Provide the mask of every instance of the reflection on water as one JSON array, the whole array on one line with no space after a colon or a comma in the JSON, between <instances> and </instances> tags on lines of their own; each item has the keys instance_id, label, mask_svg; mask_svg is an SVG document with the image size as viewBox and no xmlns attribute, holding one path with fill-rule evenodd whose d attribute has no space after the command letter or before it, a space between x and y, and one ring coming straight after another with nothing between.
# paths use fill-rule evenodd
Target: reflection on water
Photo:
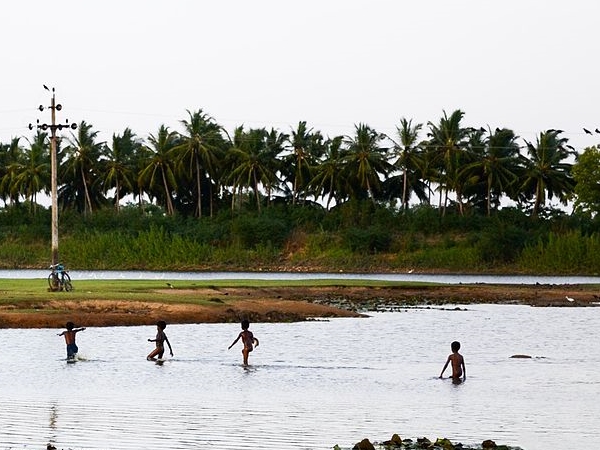
<instances>
[{"instance_id":1,"label":"reflection on water","mask_svg":"<svg viewBox=\"0 0 600 450\"><path fill-rule=\"evenodd\" d=\"M186 449L205 447L219 449L330 449L336 444L348 449L361 439L384 440L396 432L405 437L445 437L471 445L489 439L530 450L554 448L559 441L563 448L588 448L600 438L598 427L600 379L600 350L593 340L598 327L598 308L532 308L524 306L471 305L464 311L412 309L400 312L378 313L367 319L344 319L286 324L252 324L251 328L262 344L250 355L251 368L243 369L241 347L226 349L239 332L239 324L171 325L166 330L175 355L160 365L144 360L153 344L146 341L156 332L154 327L89 328L77 338L83 360L67 365L64 359L64 341L56 337L56 330L0 330L5 351L4 362L0 367L0 448L44 448L49 441L59 448ZM459 386L437 378L455 339L460 340L469 378ZM532 359L510 359L512 354L531 354Z\"/></svg>"}]
</instances>

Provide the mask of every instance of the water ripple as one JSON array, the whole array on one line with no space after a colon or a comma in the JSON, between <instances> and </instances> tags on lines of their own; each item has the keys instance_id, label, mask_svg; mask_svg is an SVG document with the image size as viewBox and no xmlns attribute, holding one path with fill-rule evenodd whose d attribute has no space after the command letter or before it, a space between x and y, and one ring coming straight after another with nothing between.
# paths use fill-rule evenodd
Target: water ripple
<instances>
[{"instance_id":1,"label":"water ripple","mask_svg":"<svg viewBox=\"0 0 600 450\"><path fill-rule=\"evenodd\" d=\"M193 449L198 447L220 449L330 449L336 444L348 449L360 439L383 440L398 432L404 437L446 437L471 445L487 438L532 450L551 448L558 439L568 448L583 448L600 439L596 421L600 414L600 404L596 401L599 384L600 348L589 338L597 333L597 310L590 308L530 308L522 306L476 305L466 314L444 311L378 313L367 319L335 319L325 323L251 324L262 344L250 355L251 368L242 368L240 351L226 350L239 331L239 324L170 325L167 330L176 355L160 366L145 360L153 327L90 328L78 336L78 345L85 360L66 365L64 358L64 341L56 337L56 330L0 330L5 363L0 366L0 448L44 448L49 441L59 448L112 449ZM437 378L454 338L461 341L469 375L466 382L458 386ZM516 352L544 357L525 360L510 359Z\"/></svg>"}]
</instances>

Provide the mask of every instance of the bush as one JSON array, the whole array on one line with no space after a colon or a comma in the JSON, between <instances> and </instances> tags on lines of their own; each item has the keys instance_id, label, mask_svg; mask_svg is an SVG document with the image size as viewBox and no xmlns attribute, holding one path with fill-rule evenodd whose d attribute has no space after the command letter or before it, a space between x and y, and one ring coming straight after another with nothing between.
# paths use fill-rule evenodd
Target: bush
<instances>
[{"instance_id":1,"label":"bush","mask_svg":"<svg viewBox=\"0 0 600 450\"><path fill-rule=\"evenodd\" d=\"M358 228L349 228L344 234L344 238L343 245L347 248L354 252L365 253L371 253L384 252L389 250L392 241L392 237L390 231L379 227L370 227L366 229Z\"/></svg>"},{"instance_id":2,"label":"bush","mask_svg":"<svg viewBox=\"0 0 600 450\"><path fill-rule=\"evenodd\" d=\"M478 240L474 245L478 255L481 260L487 263L511 263L516 261L528 240L528 236L527 232L520 228L510 225L499 224L495 227L491 227L480 235Z\"/></svg>"},{"instance_id":3,"label":"bush","mask_svg":"<svg viewBox=\"0 0 600 450\"><path fill-rule=\"evenodd\" d=\"M283 220L276 218L271 218L264 216L243 216L233 220L231 232L232 236L232 241L237 242L244 248L254 248L259 245L266 245L278 248L282 247L291 231L291 227Z\"/></svg>"},{"instance_id":4,"label":"bush","mask_svg":"<svg viewBox=\"0 0 600 450\"><path fill-rule=\"evenodd\" d=\"M419 205L406 212L406 226L408 231L427 234L434 234L439 233L442 228L442 220L439 211L431 206Z\"/></svg>"},{"instance_id":5,"label":"bush","mask_svg":"<svg viewBox=\"0 0 600 450\"><path fill-rule=\"evenodd\" d=\"M321 205L306 203L291 206L283 202L266 207L259 213L253 210L237 211L222 209L213 217L166 216L160 207L149 205L143 211L136 205L123 207L118 215L111 207L86 216L75 211L61 211L59 215L60 258L69 268L90 269L210 270L255 270L258 264L281 268L281 264L297 264L318 270L345 270L361 272L372 270L393 270L404 267L462 272L488 270L505 271L517 268L529 273L590 274L600 273L600 217L558 214L547 218L533 218L516 208L503 208L491 216L459 216L448 211L443 218L436 207L417 206L405 211L364 200L341 204L326 212ZM0 208L0 255L2 268L47 267L50 257L50 209L39 208L34 215L28 205L22 204Z\"/></svg>"}]
</instances>

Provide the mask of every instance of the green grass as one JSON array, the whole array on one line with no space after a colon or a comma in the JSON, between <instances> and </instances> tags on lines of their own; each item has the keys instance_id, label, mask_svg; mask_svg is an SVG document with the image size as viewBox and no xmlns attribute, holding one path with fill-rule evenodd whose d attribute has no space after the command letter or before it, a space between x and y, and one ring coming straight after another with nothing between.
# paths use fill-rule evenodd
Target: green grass
<instances>
[{"instance_id":1,"label":"green grass","mask_svg":"<svg viewBox=\"0 0 600 450\"><path fill-rule=\"evenodd\" d=\"M301 287L344 286L385 287L420 286L435 285L436 283L402 282L371 280L350 280L334 279L312 280L194 280L87 280L73 281L74 290L70 292L49 292L47 283L45 279L7 279L2 281L0 292L0 304L9 304L22 301L29 304L54 300L129 300L150 302L207 304L213 305L216 303L210 300L219 292L198 292L207 289L246 288ZM171 290L166 283L170 283L175 287Z\"/></svg>"}]
</instances>

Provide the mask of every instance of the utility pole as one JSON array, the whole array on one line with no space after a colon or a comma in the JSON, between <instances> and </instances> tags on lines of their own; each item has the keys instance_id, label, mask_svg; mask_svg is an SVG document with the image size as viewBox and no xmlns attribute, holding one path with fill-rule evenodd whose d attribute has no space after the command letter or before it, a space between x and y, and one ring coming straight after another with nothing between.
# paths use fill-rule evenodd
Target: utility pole
<instances>
[{"instance_id":1,"label":"utility pole","mask_svg":"<svg viewBox=\"0 0 600 450\"><path fill-rule=\"evenodd\" d=\"M55 95L55 89L52 88L51 104L49 107L51 110L51 124L40 123L38 118L36 125L29 123L29 129L33 130L35 127L44 131L50 129L51 133L51 203L51 229L52 239L51 258L53 271L59 261L58 244L58 212L57 189L57 144L56 129L61 130L64 128L70 128L74 130L78 127L75 123L69 124L67 119L64 124L56 124L56 112L62 109L62 104L56 104ZM39 111L44 111L45 107L42 105L38 106ZM43 85L44 89L51 91L46 85Z\"/></svg>"}]
</instances>

